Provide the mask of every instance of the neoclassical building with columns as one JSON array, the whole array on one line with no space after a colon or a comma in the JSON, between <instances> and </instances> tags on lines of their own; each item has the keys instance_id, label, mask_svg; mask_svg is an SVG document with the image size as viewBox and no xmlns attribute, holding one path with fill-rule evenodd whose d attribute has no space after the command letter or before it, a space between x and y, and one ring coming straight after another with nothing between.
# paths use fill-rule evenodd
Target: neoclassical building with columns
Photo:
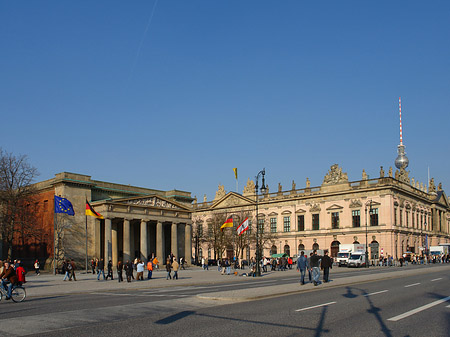
<instances>
[{"instance_id":1,"label":"neoclassical building with columns","mask_svg":"<svg viewBox=\"0 0 450 337\"><path fill-rule=\"evenodd\" d=\"M291 188L285 189L279 183L277 192L255 196L255 183L249 179L242 194L226 191L220 186L213 201L193 202L193 212L194 232L197 226L201 226L201 233L209 233L207 229L215 215L222 214L229 216L248 214L253 223L265 224L264 230L270 230L273 235L272 239L264 245L262 255L267 256L276 253L286 253L292 256L303 250L320 249L329 250L332 256L336 256L340 244L360 243L365 244L367 239L370 259L375 260L382 255L398 258L406 252L421 254L430 246L450 242L450 207L449 201L440 184L436 187L432 178L427 186L409 177L409 172L404 168L394 171L390 168L386 175L381 166L379 177L370 180L363 169L361 179L351 181L336 163L326 172L321 186L311 187L308 177L306 181L306 187L298 189L293 180ZM200 244L199 255L210 258L215 258L211 242L207 238ZM248 259L255 255L255 244L249 244L240 258ZM256 214L256 202L258 206L258 214Z\"/></svg>"},{"instance_id":2,"label":"neoclassical building with columns","mask_svg":"<svg viewBox=\"0 0 450 337\"><path fill-rule=\"evenodd\" d=\"M90 176L65 172L57 174L51 179L34 184L38 192L35 205L38 216L38 222L43 234L40 242L30 241L28 249L21 254L25 257L38 258L50 265L53 257L53 247L56 246L58 258L74 258L81 267L85 264L87 242L87 259L100 258L113 261L114 266L118 260L126 261L136 258L146 259L154 254L162 263L171 252L178 257L186 257L186 261L190 264L191 246L191 204L193 200L190 192L175 190L165 191L94 180ZM60 214L54 218L54 195L66 198L73 204L75 216ZM85 215L86 200L90 202L95 211L102 215L104 220Z\"/></svg>"}]
</instances>

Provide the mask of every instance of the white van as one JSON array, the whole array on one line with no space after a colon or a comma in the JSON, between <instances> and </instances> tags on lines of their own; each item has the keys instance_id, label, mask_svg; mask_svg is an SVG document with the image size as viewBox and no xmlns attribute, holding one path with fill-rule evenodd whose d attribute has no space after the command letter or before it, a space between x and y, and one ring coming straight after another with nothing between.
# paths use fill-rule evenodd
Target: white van
<instances>
[{"instance_id":1,"label":"white van","mask_svg":"<svg viewBox=\"0 0 450 337\"><path fill-rule=\"evenodd\" d=\"M361 267L366 266L365 252L356 252L351 254L349 259L348 262L348 267Z\"/></svg>"}]
</instances>

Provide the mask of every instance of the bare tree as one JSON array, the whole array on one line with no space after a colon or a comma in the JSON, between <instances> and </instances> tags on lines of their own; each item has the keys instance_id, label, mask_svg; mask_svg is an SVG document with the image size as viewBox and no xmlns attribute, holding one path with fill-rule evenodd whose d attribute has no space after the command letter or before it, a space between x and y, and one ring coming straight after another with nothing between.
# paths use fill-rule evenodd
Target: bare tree
<instances>
[{"instance_id":1,"label":"bare tree","mask_svg":"<svg viewBox=\"0 0 450 337\"><path fill-rule=\"evenodd\" d=\"M37 169L29 164L25 155L16 156L11 153L7 153L0 148L0 239L6 245L8 259L12 257L12 250L14 237L15 233L22 231L22 239L27 231L25 229L32 228L34 212L30 212L29 205L33 204L33 197L36 191L32 184L33 181L38 175Z\"/></svg>"},{"instance_id":2,"label":"bare tree","mask_svg":"<svg viewBox=\"0 0 450 337\"><path fill-rule=\"evenodd\" d=\"M198 216L193 219L193 225L192 236L195 252L195 264L197 265L199 262L199 249L204 242L206 242L207 238L205 233L204 222L204 216Z\"/></svg>"}]
</instances>

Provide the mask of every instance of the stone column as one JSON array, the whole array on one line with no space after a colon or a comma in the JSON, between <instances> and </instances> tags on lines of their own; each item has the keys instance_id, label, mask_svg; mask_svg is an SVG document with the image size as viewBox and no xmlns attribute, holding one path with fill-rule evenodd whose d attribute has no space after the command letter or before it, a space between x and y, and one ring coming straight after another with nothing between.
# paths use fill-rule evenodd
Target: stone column
<instances>
[{"instance_id":1,"label":"stone column","mask_svg":"<svg viewBox=\"0 0 450 337\"><path fill-rule=\"evenodd\" d=\"M105 248L104 256L105 266L109 260L112 259L112 220L107 218L105 220L105 244L104 248Z\"/></svg>"},{"instance_id":2,"label":"stone column","mask_svg":"<svg viewBox=\"0 0 450 337\"><path fill-rule=\"evenodd\" d=\"M140 257L142 261L147 260L148 256L148 241L147 243L148 236L147 227L147 223L145 220L141 220L140 227Z\"/></svg>"},{"instance_id":3,"label":"stone column","mask_svg":"<svg viewBox=\"0 0 450 337\"><path fill-rule=\"evenodd\" d=\"M158 259L160 263L160 267L161 266L163 265L165 261L165 257L163 255L163 226L162 222L158 220L156 227L156 256Z\"/></svg>"},{"instance_id":4,"label":"stone column","mask_svg":"<svg viewBox=\"0 0 450 337\"><path fill-rule=\"evenodd\" d=\"M94 218L93 220L94 224L95 244L95 249L94 256L99 259L100 259L101 255L101 220Z\"/></svg>"},{"instance_id":5,"label":"stone column","mask_svg":"<svg viewBox=\"0 0 450 337\"><path fill-rule=\"evenodd\" d=\"M192 248L191 243L192 245L191 228L191 224L186 224L185 227L185 244L184 255L185 260L188 265L191 265L192 252Z\"/></svg>"},{"instance_id":6,"label":"stone column","mask_svg":"<svg viewBox=\"0 0 450 337\"><path fill-rule=\"evenodd\" d=\"M123 224L123 260L124 264L126 261L131 259L131 254L130 235L130 230L131 228L129 219L124 219Z\"/></svg>"},{"instance_id":7,"label":"stone column","mask_svg":"<svg viewBox=\"0 0 450 337\"><path fill-rule=\"evenodd\" d=\"M113 266L116 266L118 261L118 249L117 230L117 224L112 227L112 260Z\"/></svg>"},{"instance_id":8,"label":"stone column","mask_svg":"<svg viewBox=\"0 0 450 337\"><path fill-rule=\"evenodd\" d=\"M177 259L179 258L178 253L177 246L178 248L177 242L178 244L177 227L178 227L176 223L172 223L171 230L171 253L175 255Z\"/></svg>"}]
</instances>

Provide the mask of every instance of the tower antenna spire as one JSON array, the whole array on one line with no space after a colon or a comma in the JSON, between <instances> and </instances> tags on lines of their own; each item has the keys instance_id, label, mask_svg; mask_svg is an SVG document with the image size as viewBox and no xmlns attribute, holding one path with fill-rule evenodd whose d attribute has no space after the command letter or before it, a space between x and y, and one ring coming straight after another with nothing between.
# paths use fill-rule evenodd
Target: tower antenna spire
<instances>
[{"instance_id":1,"label":"tower antenna spire","mask_svg":"<svg viewBox=\"0 0 450 337\"><path fill-rule=\"evenodd\" d=\"M399 169L407 169L405 168L409 166L409 161L407 157L406 158L405 147L403 144L402 131L402 126L401 105L401 97L399 97L399 107L400 127L400 143L397 147L398 155L395 161L395 166Z\"/></svg>"},{"instance_id":2,"label":"tower antenna spire","mask_svg":"<svg viewBox=\"0 0 450 337\"><path fill-rule=\"evenodd\" d=\"M400 145L403 145L402 136L402 119L401 102L401 97L399 97L399 109L400 125Z\"/></svg>"}]
</instances>

